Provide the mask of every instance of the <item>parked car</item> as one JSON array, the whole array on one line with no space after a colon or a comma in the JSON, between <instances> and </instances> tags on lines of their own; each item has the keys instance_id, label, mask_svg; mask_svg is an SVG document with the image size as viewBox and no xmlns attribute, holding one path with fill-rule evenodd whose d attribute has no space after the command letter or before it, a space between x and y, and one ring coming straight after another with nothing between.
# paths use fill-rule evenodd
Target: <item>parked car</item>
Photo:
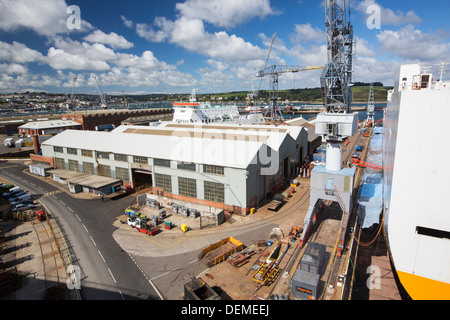
<instances>
[{"instance_id":1,"label":"parked car","mask_svg":"<svg viewBox=\"0 0 450 320\"><path fill-rule=\"evenodd\" d=\"M30 209L35 207L35 205L33 204L26 204L28 205L22 204L18 204L11 208L13 209L10 210L14 211L25 210Z\"/></svg>"},{"instance_id":2,"label":"parked car","mask_svg":"<svg viewBox=\"0 0 450 320\"><path fill-rule=\"evenodd\" d=\"M8 197L22 191L20 187L14 187L12 188L7 192L3 194L4 197Z\"/></svg>"},{"instance_id":3,"label":"parked car","mask_svg":"<svg viewBox=\"0 0 450 320\"><path fill-rule=\"evenodd\" d=\"M20 204L28 205L30 204L34 204L34 201L32 200L17 200L19 201L15 201L10 203L12 207L13 206Z\"/></svg>"},{"instance_id":4,"label":"parked car","mask_svg":"<svg viewBox=\"0 0 450 320\"><path fill-rule=\"evenodd\" d=\"M13 211L25 210L26 209L26 205L22 204L18 204L14 206L10 209Z\"/></svg>"},{"instance_id":5,"label":"parked car","mask_svg":"<svg viewBox=\"0 0 450 320\"><path fill-rule=\"evenodd\" d=\"M27 194L25 193L18 193L20 194L16 194L6 198L6 199L8 202L12 202L18 200L18 198L22 197L23 196Z\"/></svg>"},{"instance_id":6,"label":"parked car","mask_svg":"<svg viewBox=\"0 0 450 320\"><path fill-rule=\"evenodd\" d=\"M24 193L25 194L19 195L19 196L8 199L8 200L10 203L19 201L24 200L30 200L31 198L32 197L28 194Z\"/></svg>"}]
</instances>

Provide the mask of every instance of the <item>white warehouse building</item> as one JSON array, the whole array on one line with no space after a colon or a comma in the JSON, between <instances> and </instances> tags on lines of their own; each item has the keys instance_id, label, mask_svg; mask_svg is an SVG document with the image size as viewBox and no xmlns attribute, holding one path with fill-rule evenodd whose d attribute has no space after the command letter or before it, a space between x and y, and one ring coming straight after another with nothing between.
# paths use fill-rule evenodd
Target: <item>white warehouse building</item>
<instances>
[{"instance_id":1,"label":"white warehouse building","mask_svg":"<svg viewBox=\"0 0 450 320\"><path fill-rule=\"evenodd\" d=\"M213 124L209 125L179 124L168 122L156 127L140 126L121 126L110 132L67 130L42 143L42 156L33 156L33 162L53 164L57 170L64 170L99 176L122 181L124 185L135 189L151 187L153 194L183 201L215 207L241 214L247 214L250 208L255 207L266 195L297 174L297 169L307 155L308 135L304 128L292 126L267 126Z\"/></svg>"}]
</instances>

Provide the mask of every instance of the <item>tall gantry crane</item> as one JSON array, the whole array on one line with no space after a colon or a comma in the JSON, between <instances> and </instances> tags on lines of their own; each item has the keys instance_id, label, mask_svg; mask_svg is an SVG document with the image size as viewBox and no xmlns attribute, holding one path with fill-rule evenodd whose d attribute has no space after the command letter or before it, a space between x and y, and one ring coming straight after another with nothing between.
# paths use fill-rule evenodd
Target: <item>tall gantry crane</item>
<instances>
[{"instance_id":1,"label":"tall gantry crane","mask_svg":"<svg viewBox=\"0 0 450 320\"><path fill-rule=\"evenodd\" d=\"M257 72L255 77L262 78L268 75L270 76L270 89L269 96L270 104L265 113L266 118L276 121L284 120L284 118L281 111L277 105L278 91L279 75L286 73L295 73L304 71L321 69L324 67L318 66L303 66L283 65L279 66L277 65L273 65Z\"/></svg>"},{"instance_id":2,"label":"tall gantry crane","mask_svg":"<svg viewBox=\"0 0 450 320\"><path fill-rule=\"evenodd\" d=\"M74 107L75 106L74 93L75 88L78 76L75 76L72 81L72 85L70 95L70 97L68 97L67 108L70 109Z\"/></svg>"},{"instance_id":3,"label":"tall gantry crane","mask_svg":"<svg viewBox=\"0 0 450 320\"><path fill-rule=\"evenodd\" d=\"M338 202L342 210L341 223L337 243L337 256L341 256L344 249L347 228L353 205L353 190L352 186L355 178L356 168L342 168L342 153L344 140L352 136L357 132L358 124L357 114L351 112L352 93L351 87L353 68L353 28L350 22L350 11L349 0L325 0L325 23L327 34L327 49L328 61L322 73L321 82L323 101L326 111L319 114L316 119L316 134L322 137L326 143L326 162L325 166L320 165L313 169L311 173L310 205L304 221L304 228L301 243L304 242L314 223L313 214L322 200L330 200Z\"/></svg>"},{"instance_id":4,"label":"tall gantry crane","mask_svg":"<svg viewBox=\"0 0 450 320\"><path fill-rule=\"evenodd\" d=\"M325 9L326 15L325 24L327 32L327 55L328 61L322 73L321 80L323 103L326 108L326 112L318 114L316 124L316 134L322 136L327 143L327 150L326 169L332 171L340 171L342 167L342 157L343 141L347 138L351 136L356 132L358 123L357 115L351 112L352 93L351 86L353 67L353 28L350 22L350 11L349 0L326 0L325 5Z\"/></svg>"},{"instance_id":5,"label":"tall gantry crane","mask_svg":"<svg viewBox=\"0 0 450 320\"><path fill-rule=\"evenodd\" d=\"M246 107L254 107L256 104L256 100L258 96L259 91L260 91L263 78L260 78L259 84L257 89L256 90L253 86L253 82L251 81L252 88L252 92L246 96L248 101ZM277 33L274 33L272 37L267 56L266 57L264 65L263 70L266 69L269 58L272 51L272 49L275 44L275 40Z\"/></svg>"},{"instance_id":6,"label":"tall gantry crane","mask_svg":"<svg viewBox=\"0 0 450 320\"><path fill-rule=\"evenodd\" d=\"M352 97L351 87L353 68L353 47L354 43L353 34L353 27L350 22L350 11L349 0L326 0L325 12L326 16L325 26L326 24L327 44L328 62L323 71L321 78L321 85L323 92L323 103L326 108L328 113L350 113Z\"/></svg>"},{"instance_id":7,"label":"tall gantry crane","mask_svg":"<svg viewBox=\"0 0 450 320\"><path fill-rule=\"evenodd\" d=\"M102 92L98 83L97 77L94 74L93 78L94 77L96 85L97 91L101 101L101 105L102 109L107 109L108 107L105 96L105 95L107 95Z\"/></svg>"}]
</instances>

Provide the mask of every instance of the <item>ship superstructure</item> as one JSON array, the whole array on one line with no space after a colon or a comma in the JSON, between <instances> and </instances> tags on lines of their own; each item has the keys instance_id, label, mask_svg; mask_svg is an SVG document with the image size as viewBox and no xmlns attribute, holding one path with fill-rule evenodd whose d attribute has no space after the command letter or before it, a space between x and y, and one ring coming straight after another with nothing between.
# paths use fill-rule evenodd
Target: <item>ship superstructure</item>
<instances>
[{"instance_id":1,"label":"ship superstructure","mask_svg":"<svg viewBox=\"0 0 450 320\"><path fill-rule=\"evenodd\" d=\"M449 166L450 152L446 131L450 117L450 82L443 82L442 78L435 82L431 73L422 73L420 65L402 65L396 77L394 89L388 93L388 104L384 120L383 164L384 168L384 227L386 239L390 249L391 258L401 284L413 299L450 299L450 212L446 203L450 189L450 170Z\"/></svg>"},{"instance_id":2,"label":"ship superstructure","mask_svg":"<svg viewBox=\"0 0 450 320\"><path fill-rule=\"evenodd\" d=\"M234 105L213 105L209 102L197 102L195 92L194 90L189 101L190 102L177 102L173 103L174 115L173 122L180 123L193 123L204 124L222 122L231 123L254 124L264 124L266 121L260 112L252 112L246 115L241 115L238 106Z\"/></svg>"}]
</instances>

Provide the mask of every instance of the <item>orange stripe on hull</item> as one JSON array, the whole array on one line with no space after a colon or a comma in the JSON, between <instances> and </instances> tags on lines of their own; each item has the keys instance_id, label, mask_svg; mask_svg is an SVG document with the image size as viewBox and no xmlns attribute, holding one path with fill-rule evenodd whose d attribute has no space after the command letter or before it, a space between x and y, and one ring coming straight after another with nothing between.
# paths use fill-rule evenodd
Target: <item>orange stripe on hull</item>
<instances>
[{"instance_id":1,"label":"orange stripe on hull","mask_svg":"<svg viewBox=\"0 0 450 320\"><path fill-rule=\"evenodd\" d=\"M412 299L417 300L450 300L450 284L415 275L405 272L397 271L399 278L401 283Z\"/></svg>"}]
</instances>

